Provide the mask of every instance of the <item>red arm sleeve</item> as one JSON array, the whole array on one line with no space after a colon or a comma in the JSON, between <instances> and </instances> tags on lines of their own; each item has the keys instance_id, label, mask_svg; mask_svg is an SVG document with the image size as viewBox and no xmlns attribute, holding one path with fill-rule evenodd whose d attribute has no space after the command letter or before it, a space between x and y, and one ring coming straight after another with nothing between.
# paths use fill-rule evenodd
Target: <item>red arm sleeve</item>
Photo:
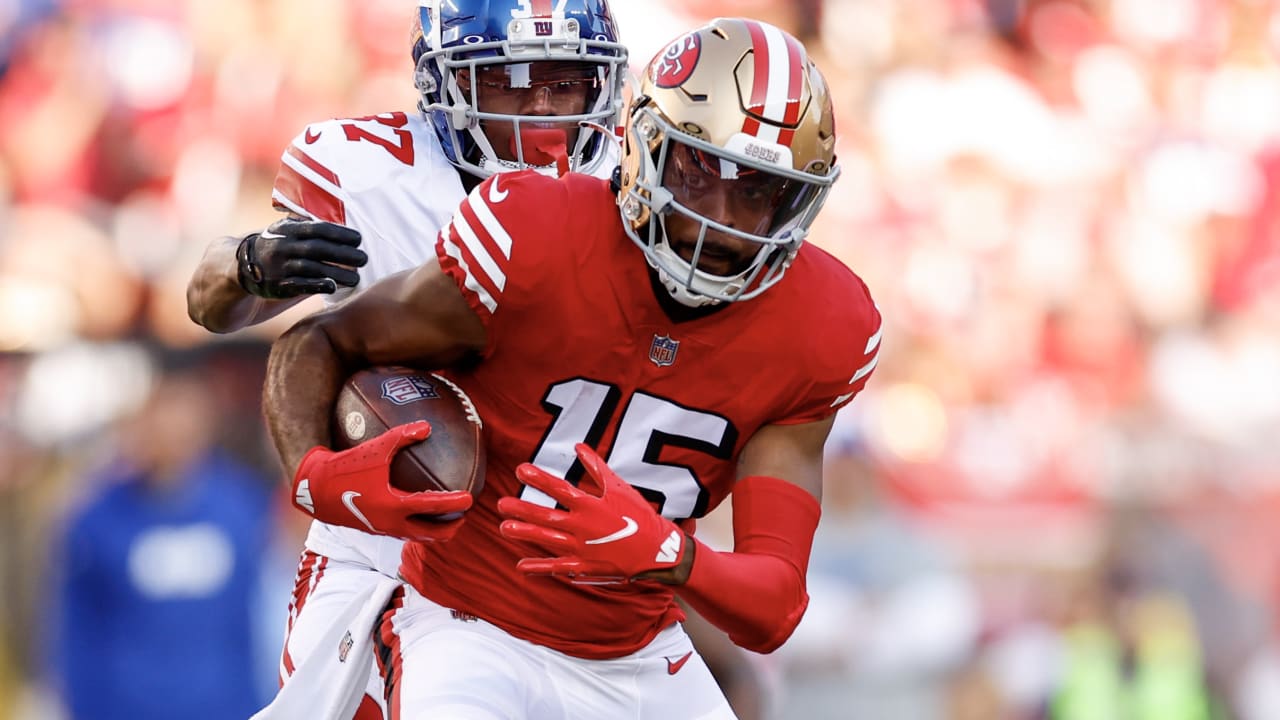
<instances>
[{"instance_id":1,"label":"red arm sleeve","mask_svg":"<svg viewBox=\"0 0 1280 720\"><path fill-rule=\"evenodd\" d=\"M695 556L688 581L676 590L681 598L713 624L726 632L737 645L758 652L770 653L788 640L807 608L806 572L814 534L822 511L815 497L797 485L772 477L754 476L739 480L733 494L734 552L718 552L695 540Z\"/></svg>"}]
</instances>

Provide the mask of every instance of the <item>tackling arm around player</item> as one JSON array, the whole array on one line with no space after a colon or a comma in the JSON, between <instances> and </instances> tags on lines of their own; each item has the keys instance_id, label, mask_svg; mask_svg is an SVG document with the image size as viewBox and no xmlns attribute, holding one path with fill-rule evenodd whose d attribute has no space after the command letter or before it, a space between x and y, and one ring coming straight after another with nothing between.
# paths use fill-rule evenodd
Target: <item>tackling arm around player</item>
<instances>
[{"instance_id":1,"label":"tackling arm around player","mask_svg":"<svg viewBox=\"0 0 1280 720\"><path fill-rule=\"evenodd\" d=\"M333 223L307 220L296 216L279 220L266 229L243 236L218 238L208 246L188 285L187 294L188 314L193 321L213 332L226 333L257 324L277 315L309 295L334 293L340 287L354 287L360 279L355 268L365 265L369 257L358 247L362 237L357 230Z\"/></svg>"},{"instance_id":2,"label":"tackling arm around player","mask_svg":"<svg viewBox=\"0 0 1280 720\"><path fill-rule=\"evenodd\" d=\"M295 482L315 503L298 505L326 522L410 537L401 570L408 583L392 601L378 631L393 716L415 717L448 707L455 717L492 717L497 710L519 717L610 717L642 708L641 717L732 717L704 670L680 673L693 648L677 629L677 594L742 646L767 653L787 639L807 606L804 577L820 509L822 448L835 412L861 391L877 362L881 320L864 284L842 264L802 241L836 175L831 97L800 43L771 25L746 20L720 20L679 38L652 62L628 117L624 167L612 184L573 175L558 180L527 173L491 178L471 192L437 242L437 261L385 279L346 304L304 320L282 336L272 350L264 405L274 441ZM401 426L346 452L328 451L328 419L339 386L351 371L374 363L448 367L484 417L489 469L484 492L461 520L431 524L411 516L451 513L472 505L467 494L397 492L387 484L387 467L397 448L429 438L425 422ZM703 515L733 493L735 550L717 553L685 533L685 520ZM602 690L590 701L561 690L585 677ZM638 663L625 683L610 678L611 659ZM333 498L359 496L360 517ZM610 447L608 464L592 446Z\"/></svg>"}]
</instances>

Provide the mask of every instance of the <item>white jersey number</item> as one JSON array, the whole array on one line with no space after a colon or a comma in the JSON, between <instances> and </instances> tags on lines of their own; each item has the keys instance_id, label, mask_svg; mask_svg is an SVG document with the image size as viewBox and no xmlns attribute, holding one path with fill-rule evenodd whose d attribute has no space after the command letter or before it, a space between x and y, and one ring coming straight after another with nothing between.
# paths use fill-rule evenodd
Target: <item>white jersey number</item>
<instances>
[{"instance_id":1,"label":"white jersey number","mask_svg":"<svg viewBox=\"0 0 1280 720\"><path fill-rule=\"evenodd\" d=\"M415 151L411 132L403 127L408 123L408 116L401 111L353 119L341 125L347 141L357 142L364 141L373 143L383 148L403 164L413 166L415 158ZM368 124L375 123L393 130L394 140L389 139L375 133L356 123Z\"/></svg>"},{"instance_id":2,"label":"white jersey number","mask_svg":"<svg viewBox=\"0 0 1280 720\"><path fill-rule=\"evenodd\" d=\"M728 461L737 441L737 430L725 417L688 407L639 390L631 395L618 423L617 433L607 460L610 468L658 506L662 515L675 520L701 516L707 509L708 493L692 469L683 465L658 462L663 449L670 446L692 449ZM616 386L582 378L576 378L552 385L541 403L554 418L532 460L538 467L576 483L584 471L573 450L575 444L581 442L595 446L604 435L621 400L621 393ZM548 507L554 507L554 500L539 490L526 486L521 491L521 499Z\"/></svg>"}]
</instances>

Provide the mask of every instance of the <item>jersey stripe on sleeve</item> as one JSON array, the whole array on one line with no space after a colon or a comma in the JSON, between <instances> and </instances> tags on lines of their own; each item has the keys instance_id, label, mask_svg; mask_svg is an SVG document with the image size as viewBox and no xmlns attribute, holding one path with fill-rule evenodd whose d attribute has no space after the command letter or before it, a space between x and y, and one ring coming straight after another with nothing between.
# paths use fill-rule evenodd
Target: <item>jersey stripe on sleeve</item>
<instances>
[{"instance_id":1,"label":"jersey stripe on sleeve","mask_svg":"<svg viewBox=\"0 0 1280 720\"><path fill-rule=\"evenodd\" d=\"M290 145L282 157L272 194L273 204L280 208L305 216L340 224L346 224L346 207L341 195L341 184L337 175L294 145Z\"/></svg>"},{"instance_id":2,"label":"jersey stripe on sleeve","mask_svg":"<svg viewBox=\"0 0 1280 720\"><path fill-rule=\"evenodd\" d=\"M485 196L486 191L499 202L506 194L497 192L497 176L477 187L459 207L448 226L440 232L437 248L443 267L459 284L473 308L482 307L490 315L496 311L507 280L506 270L510 260L512 239L490 207Z\"/></svg>"},{"instance_id":3,"label":"jersey stripe on sleeve","mask_svg":"<svg viewBox=\"0 0 1280 720\"><path fill-rule=\"evenodd\" d=\"M866 343L863 356L864 362L855 372L849 381L851 387L850 392L838 396L833 402L831 407L840 406L855 396L865 384L865 381L878 364L878 357L883 331L883 321L877 306L876 313L880 323L875 333L869 337Z\"/></svg>"},{"instance_id":4,"label":"jersey stripe on sleeve","mask_svg":"<svg viewBox=\"0 0 1280 720\"><path fill-rule=\"evenodd\" d=\"M456 218L453 227L464 248L475 261L481 276L491 282L495 290L499 295L505 287L506 278L505 274L495 261L494 256L484 242L476 233L464 213L459 213L460 217Z\"/></svg>"}]
</instances>

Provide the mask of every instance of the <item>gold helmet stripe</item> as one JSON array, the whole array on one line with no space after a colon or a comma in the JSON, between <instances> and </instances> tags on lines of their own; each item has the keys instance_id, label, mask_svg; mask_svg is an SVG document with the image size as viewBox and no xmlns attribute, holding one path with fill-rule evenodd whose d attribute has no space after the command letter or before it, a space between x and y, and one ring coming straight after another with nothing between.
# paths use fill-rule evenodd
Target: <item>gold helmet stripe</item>
<instances>
[{"instance_id":1,"label":"gold helmet stripe","mask_svg":"<svg viewBox=\"0 0 1280 720\"><path fill-rule=\"evenodd\" d=\"M754 60L752 96L747 108L749 114L743 125L743 132L763 140L789 146L794 134L793 129L800 117L805 59L804 52L798 41L773 26L753 21L744 21L752 41L752 52Z\"/></svg>"}]
</instances>

